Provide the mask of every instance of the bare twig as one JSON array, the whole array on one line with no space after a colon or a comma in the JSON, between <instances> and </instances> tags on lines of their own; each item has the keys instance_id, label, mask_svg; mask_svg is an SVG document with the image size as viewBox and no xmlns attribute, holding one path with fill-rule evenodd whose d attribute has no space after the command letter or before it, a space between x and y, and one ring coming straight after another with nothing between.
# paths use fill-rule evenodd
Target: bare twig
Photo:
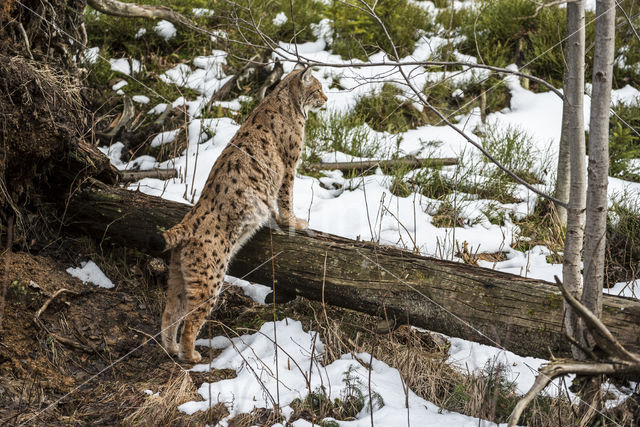
<instances>
[{"instance_id":1,"label":"bare twig","mask_svg":"<svg viewBox=\"0 0 640 427\"><path fill-rule=\"evenodd\" d=\"M45 311L52 301L59 295L65 292L75 294L75 293L65 288L61 288L54 292L36 312L33 319L34 324L45 332L54 339L62 344L66 345L91 354L96 353L96 351L88 346L50 331L49 330L40 319L41 314Z\"/></svg>"}]
</instances>

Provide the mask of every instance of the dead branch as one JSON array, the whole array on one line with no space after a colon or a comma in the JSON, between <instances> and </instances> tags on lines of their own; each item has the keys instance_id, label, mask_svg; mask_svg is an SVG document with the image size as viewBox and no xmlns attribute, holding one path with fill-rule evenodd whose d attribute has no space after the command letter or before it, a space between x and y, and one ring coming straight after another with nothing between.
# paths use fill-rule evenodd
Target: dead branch
<instances>
[{"instance_id":1,"label":"dead branch","mask_svg":"<svg viewBox=\"0 0 640 427\"><path fill-rule=\"evenodd\" d=\"M163 19L175 24L195 30L199 32L208 34L208 31L199 27L191 20L169 8L164 6L160 6L140 5L132 3L126 3L115 0L88 0L87 4L97 11L110 15L123 17L136 18Z\"/></svg>"},{"instance_id":2,"label":"dead branch","mask_svg":"<svg viewBox=\"0 0 640 427\"><path fill-rule=\"evenodd\" d=\"M110 131L106 132L100 132L96 131L96 136L108 142L113 138L126 126L134 119L135 115L135 108L131 99L127 96L125 96L123 102L123 109L120 115L118 120L115 125Z\"/></svg>"},{"instance_id":3,"label":"dead branch","mask_svg":"<svg viewBox=\"0 0 640 427\"><path fill-rule=\"evenodd\" d=\"M75 293L65 288L61 288L54 292L36 312L33 319L34 324L54 339L64 345L66 345L91 354L95 353L95 350L76 341L65 337L50 331L40 319L42 314L57 296L65 292L75 294Z\"/></svg>"},{"instance_id":4,"label":"dead branch","mask_svg":"<svg viewBox=\"0 0 640 427\"><path fill-rule=\"evenodd\" d=\"M361 173L379 167L383 170L389 170L395 168L399 168L414 169L426 167L437 167L454 165L458 164L458 158L416 158L412 156L406 156L401 158L389 160L372 160L348 162L336 162L318 163L308 164L307 169L315 171L326 170L339 170L344 172L351 171Z\"/></svg>"},{"instance_id":5,"label":"dead branch","mask_svg":"<svg viewBox=\"0 0 640 427\"><path fill-rule=\"evenodd\" d=\"M154 178L164 180L175 178L178 176L177 170L172 168L168 169L158 169L135 171L122 171L121 174L122 175L121 182L133 182L138 181L145 178Z\"/></svg>"}]
</instances>

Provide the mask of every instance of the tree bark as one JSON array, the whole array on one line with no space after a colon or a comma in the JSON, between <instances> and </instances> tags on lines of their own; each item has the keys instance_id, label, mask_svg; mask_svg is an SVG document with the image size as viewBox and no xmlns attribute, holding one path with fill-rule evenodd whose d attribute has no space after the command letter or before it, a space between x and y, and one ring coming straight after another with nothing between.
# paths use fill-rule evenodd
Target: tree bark
<instances>
[{"instance_id":1,"label":"tree bark","mask_svg":"<svg viewBox=\"0 0 640 427\"><path fill-rule=\"evenodd\" d=\"M606 235L606 222L608 202L607 192L609 164L609 120L615 44L615 0L598 0L596 4L596 33L592 82L593 88L590 115L588 182L586 213L586 222L584 248L584 285L582 297L582 303L598 317L601 313Z\"/></svg>"},{"instance_id":2,"label":"tree bark","mask_svg":"<svg viewBox=\"0 0 640 427\"><path fill-rule=\"evenodd\" d=\"M385 247L366 242L359 242L322 233L281 233L264 228L236 256L230 267L230 274L268 285L273 279L270 259L273 255L278 295L297 295L376 315L394 317L397 321L491 345L499 345L518 354L549 358L551 351L556 357L569 355L570 347L564 335L562 297L555 285L476 267L419 256L394 247ZM191 207L144 194L102 186L83 191L72 199L68 210L69 228L94 236L100 240L153 253L149 248L149 237L160 230L167 229L181 220ZM637 333L637 326L640 321L640 301L605 295L603 321L625 346L632 351L640 350L640 337Z\"/></svg>"},{"instance_id":3,"label":"tree bark","mask_svg":"<svg viewBox=\"0 0 640 427\"><path fill-rule=\"evenodd\" d=\"M583 106L584 86L585 18L584 6L582 0L577 0L567 4L567 41L566 45L567 59L567 79L565 89L565 98L564 109L567 116L567 127L563 139L570 142L570 195L568 209L563 268L563 280L570 293L580 299L582 283L581 266L581 255L583 240L585 213L585 144ZM573 337L579 336L579 319L573 309L565 303L566 314L565 323L567 334ZM574 358L579 358L583 356L579 348L573 346L572 350Z\"/></svg>"},{"instance_id":4,"label":"tree bark","mask_svg":"<svg viewBox=\"0 0 640 427\"><path fill-rule=\"evenodd\" d=\"M554 195L556 198L566 203L569 201L570 181L570 142L568 139L569 114L568 116L569 109L566 104L568 102L565 96L563 103L562 126L561 135L559 143L558 161L556 179L556 185ZM557 206L558 218L559 222L565 227L567 226L567 210L561 206ZM566 89L567 70L565 70L565 87Z\"/></svg>"}]
</instances>

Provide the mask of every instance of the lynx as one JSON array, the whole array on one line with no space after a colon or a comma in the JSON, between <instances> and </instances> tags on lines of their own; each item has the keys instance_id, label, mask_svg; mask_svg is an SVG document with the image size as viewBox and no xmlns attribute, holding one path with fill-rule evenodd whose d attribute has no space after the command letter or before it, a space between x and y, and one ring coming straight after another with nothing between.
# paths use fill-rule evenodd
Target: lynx
<instances>
[{"instance_id":1,"label":"lynx","mask_svg":"<svg viewBox=\"0 0 640 427\"><path fill-rule=\"evenodd\" d=\"M235 134L214 164L199 200L181 222L163 234L161 241L155 243L171 251L166 306L162 318L162 342L167 350L186 362L197 363L202 358L195 349L194 342L221 289L229 261L250 237L273 216L277 222L292 228L303 229L307 227L306 221L296 218L293 213L292 186L302 147L307 112L322 107L327 99L320 83L308 69L291 72L255 109ZM181 340L177 343L178 325L183 320Z\"/></svg>"}]
</instances>

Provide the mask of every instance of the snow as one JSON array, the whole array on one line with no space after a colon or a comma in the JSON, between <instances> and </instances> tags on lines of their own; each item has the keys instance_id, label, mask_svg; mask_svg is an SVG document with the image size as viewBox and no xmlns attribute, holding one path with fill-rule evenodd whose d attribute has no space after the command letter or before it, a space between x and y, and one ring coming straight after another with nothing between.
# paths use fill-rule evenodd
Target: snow
<instances>
[{"instance_id":1,"label":"snow","mask_svg":"<svg viewBox=\"0 0 640 427\"><path fill-rule=\"evenodd\" d=\"M262 305L266 304L266 297L272 292L272 288L264 285L251 283L247 281L227 275L224 279L225 283L229 283L230 285L238 287L242 289L245 295L249 297L254 301Z\"/></svg>"},{"instance_id":2,"label":"snow","mask_svg":"<svg viewBox=\"0 0 640 427\"><path fill-rule=\"evenodd\" d=\"M161 37L166 41L170 40L176 35L177 31L174 25L170 22L165 20L160 20L153 29L157 35Z\"/></svg>"},{"instance_id":3,"label":"snow","mask_svg":"<svg viewBox=\"0 0 640 427\"><path fill-rule=\"evenodd\" d=\"M129 83L125 80L120 80L112 86L112 90L117 91L128 84Z\"/></svg>"},{"instance_id":4,"label":"snow","mask_svg":"<svg viewBox=\"0 0 640 427\"><path fill-rule=\"evenodd\" d=\"M109 289L114 287L113 283L100 269L93 261L89 261L85 262L81 262L81 267L76 268L70 267L65 271L72 276L81 280L84 284L91 283L103 288Z\"/></svg>"},{"instance_id":5,"label":"snow","mask_svg":"<svg viewBox=\"0 0 640 427\"><path fill-rule=\"evenodd\" d=\"M142 70L142 66L139 60L136 59L120 58L115 59L113 57L110 61L111 69L114 71L122 73L126 75L130 75L133 73L137 73Z\"/></svg>"},{"instance_id":6,"label":"snow","mask_svg":"<svg viewBox=\"0 0 640 427\"><path fill-rule=\"evenodd\" d=\"M198 340L199 345L222 349L222 353L208 364L196 364L191 370L197 372L206 372L212 369L233 369L238 373L236 377L212 383L203 382L198 391L203 400L187 402L179 406L179 410L187 414L203 411L219 402L224 402L231 414L219 423L227 426L227 421L237 414L250 412L255 408L272 408L275 397L279 395L281 412L289 416L292 412L291 404L294 399L304 400L309 391L324 387L329 399L343 398L348 388L345 379L359 388L364 394L369 394L369 383L372 396L379 395L381 399L373 399L373 425L409 425L452 427L495 425L475 418L443 410L418 396L409 389L404 394L404 384L398 371L366 353L346 355L326 366L321 363L324 345L316 331L304 332L301 322L287 318L281 321L265 323L258 332L229 339L223 336L215 337L211 340ZM354 420L338 422L341 427L371 426L371 412L367 404ZM276 359L274 340L277 331L278 355ZM371 373L359 362L371 363ZM306 422L298 421L293 425L311 425Z\"/></svg>"},{"instance_id":7,"label":"snow","mask_svg":"<svg viewBox=\"0 0 640 427\"><path fill-rule=\"evenodd\" d=\"M192 8L192 13L193 11L194 16L198 17L213 16L215 12L211 9L203 8Z\"/></svg>"},{"instance_id":8,"label":"snow","mask_svg":"<svg viewBox=\"0 0 640 427\"><path fill-rule=\"evenodd\" d=\"M150 98L146 96L142 95L136 95L132 97L132 100L135 102L143 104L146 104L150 102Z\"/></svg>"},{"instance_id":9,"label":"snow","mask_svg":"<svg viewBox=\"0 0 640 427\"><path fill-rule=\"evenodd\" d=\"M90 48L86 48L83 54L84 62L87 64L95 64L97 61L99 57L99 47L94 47Z\"/></svg>"},{"instance_id":10,"label":"snow","mask_svg":"<svg viewBox=\"0 0 640 427\"><path fill-rule=\"evenodd\" d=\"M640 280L635 280L628 282L622 282L616 283L613 287L604 289L604 293L612 295L616 295L625 297L630 298L640 299Z\"/></svg>"},{"instance_id":11,"label":"snow","mask_svg":"<svg viewBox=\"0 0 640 427\"><path fill-rule=\"evenodd\" d=\"M168 143L173 142L180 132L180 129L162 132L154 137L151 142L151 147L157 147L164 144Z\"/></svg>"},{"instance_id":12,"label":"snow","mask_svg":"<svg viewBox=\"0 0 640 427\"><path fill-rule=\"evenodd\" d=\"M288 20L287 16L284 12L280 12L273 18L272 23L276 26L281 26L285 24Z\"/></svg>"},{"instance_id":13,"label":"snow","mask_svg":"<svg viewBox=\"0 0 640 427\"><path fill-rule=\"evenodd\" d=\"M147 33L147 29L145 28L140 28L135 35L134 38L137 39L141 38L143 36Z\"/></svg>"}]
</instances>

